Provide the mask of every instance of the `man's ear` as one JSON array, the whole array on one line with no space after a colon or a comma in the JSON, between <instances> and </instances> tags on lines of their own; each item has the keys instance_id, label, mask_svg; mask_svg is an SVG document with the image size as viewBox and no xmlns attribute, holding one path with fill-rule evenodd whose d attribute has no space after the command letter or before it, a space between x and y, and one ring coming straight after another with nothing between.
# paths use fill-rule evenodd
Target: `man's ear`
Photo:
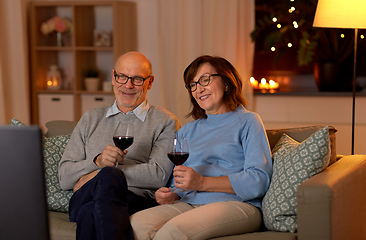
<instances>
[{"instance_id":1,"label":"man's ear","mask_svg":"<svg viewBox=\"0 0 366 240\"><path fill-rule=\"evenodd\" d=\"M113 81L114 75L114 71L112 68L111 73L111 83L114 87L114 83L116 82Z\"/></svg>"},{"instance_id":2,"label":"man's ear","mask_svg":"<svg viewBox=\"0 0 366 240\"><path fill-rule=\"evenodd\" d=\"M154 80L154 76L152 74L149 79L149 84L147 89L150 90L152 86L152 84Z\"/></svg>"}]
</instances>

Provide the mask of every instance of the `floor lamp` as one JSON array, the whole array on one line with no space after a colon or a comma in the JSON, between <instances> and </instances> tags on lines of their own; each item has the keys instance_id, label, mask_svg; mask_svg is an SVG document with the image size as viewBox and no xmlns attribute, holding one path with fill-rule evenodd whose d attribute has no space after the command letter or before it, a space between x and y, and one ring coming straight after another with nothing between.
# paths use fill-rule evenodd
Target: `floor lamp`
<instances>
[{"instance_id":1,"label":"floor lamp","mask_svg":"<svg viewBox=\"0 0 366 240\"><path fill-rule=\"evenodd\" d=\"M318 0L313 26L315 27L336 28L348 28L355 29L354 42L354 55L353 78L353 94L352 117L352 139L351 154L354 155L354 145L355 123L355 107L356 73L356 68L357 62L356 58L357 54L357 45L358 29L362 28L366 28L366 0Z\"/></svg>"}]
</instances>

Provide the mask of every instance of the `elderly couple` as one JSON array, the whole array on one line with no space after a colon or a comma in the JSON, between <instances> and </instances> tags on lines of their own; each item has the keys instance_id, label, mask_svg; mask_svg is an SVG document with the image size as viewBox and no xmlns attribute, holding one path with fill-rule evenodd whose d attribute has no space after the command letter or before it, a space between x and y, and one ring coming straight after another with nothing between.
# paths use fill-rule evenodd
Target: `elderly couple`
<instances>
[{"instance_id":1,"label":"elderly couple","mask_svg":"<svg viewBox=\"0 0 366 240\"><path fill-rule=\"evenodd\" d=\"M241 78L235 68L224 58L205 55L194 60L184 71L184 82L191 100L192 110L188 115L196 119L181 127L176 117L171 113L160 107L150 105L146 99L147 92L152 86L154 78L150 61L140 52L128 52L118 59L111 73L113 88L116 100L112 106L105 106L89 110L82 117L75 128L59 165L59 178L62 189L74 189L69 208L70 221L77 222L77 239L140 239L207 239L221 236L239 234L258 230L261 226L261 200L269 186L272 170L271 154L266 134L259 115L245 109L246 101L243 95ZM167 156L171 140L175 136L188 139L189 157L183 165L174 166ZM112 134L119 122L134 124L134 143L126 150L122 151L113 144ZM186 190L180 193L170 192L170 186Z\"/></svg>"}]
</instances>

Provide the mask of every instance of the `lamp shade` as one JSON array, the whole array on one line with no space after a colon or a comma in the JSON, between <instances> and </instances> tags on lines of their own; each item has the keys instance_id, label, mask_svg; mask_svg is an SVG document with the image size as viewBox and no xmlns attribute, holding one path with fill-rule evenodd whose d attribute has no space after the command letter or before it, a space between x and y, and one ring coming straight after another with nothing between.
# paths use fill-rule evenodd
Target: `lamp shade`
<instances>
[{"instance_id":1,"label":"lamp shade","mask_svg":"<svg viewBox=\"0 0 366 240\"><path fill-rule=\"evenodd\" d=\"M314 27L339 28L350 28L355 29L366 28L366 0L319 0L317 7L313 24Z\"/></svg>"}]
</instances>

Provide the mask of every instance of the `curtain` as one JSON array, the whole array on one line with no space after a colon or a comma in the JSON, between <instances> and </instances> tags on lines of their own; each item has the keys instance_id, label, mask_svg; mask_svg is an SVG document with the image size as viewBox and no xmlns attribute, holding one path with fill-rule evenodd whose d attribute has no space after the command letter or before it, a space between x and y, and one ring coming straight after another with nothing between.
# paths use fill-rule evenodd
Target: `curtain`
<instances>
[{"instance_id":1,"label":"curtain","mask_svg":"<svg viewBox=\"0 0 366 240\"><path fill-rule=\"evenodd\" d=\"M154 70L159 72L159 83L153 87L158 88L160 105L174 113L183 124L191 120L184 117L190 111L190 103L188 93L184 87L183 78L184 69L197 57L204 54L214 55L223 57L230 61L238 71L242 78L243 82L243 92L248 101L251 102L252 96L252 88L249 81L252 70L252 66L254 50L254 45L251 41L250 37L250 33L254 28L254 0L177 0L173 1L167 0L157 0L157 30L158 68Z\"/></svg>"},{"instance_id":2,"label":"curtain","mask_svg":"<svg viewBox=\"0 0 366 240\"><path fill-rule=\"evenodd\" d=\"M0 43L0 124L9 124L12 117L17 118L26 124L30 124L30 104L28 58L28 48L26 16L26 6L27 0L0 0L0 30L1 34Z\"/></svg>"}]
</instances>

